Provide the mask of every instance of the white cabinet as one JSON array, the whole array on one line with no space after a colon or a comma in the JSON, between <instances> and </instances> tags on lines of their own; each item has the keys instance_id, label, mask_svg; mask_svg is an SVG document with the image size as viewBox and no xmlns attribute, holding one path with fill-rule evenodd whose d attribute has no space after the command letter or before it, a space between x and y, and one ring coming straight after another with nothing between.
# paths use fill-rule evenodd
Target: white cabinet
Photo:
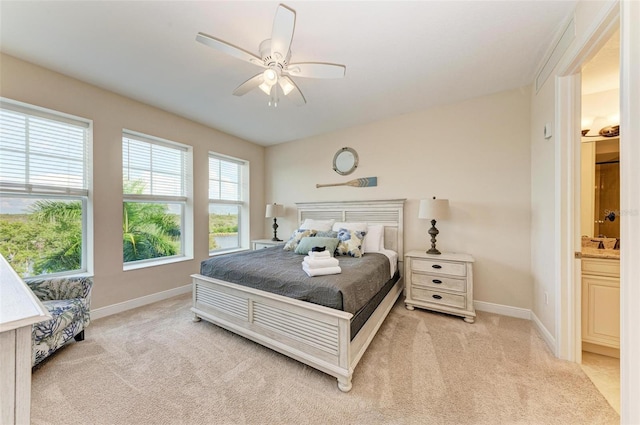
<instances>
[{"instance_id":1,"label":"white cabinet","mask_svg":"<svg viewBox=\"0 0 640 425\"><path fill-rule=\"evenodd\" d=\"M252 240L252 249L254 250L267 248L278 245L284 245L285 241L273 241L270 239L262 239L258 240Z\"/></svg>"},{"instance_id":2,"label":"white cabinet","mask_svg":"<svg viewBox=\"0 0 640 425\"><path fill-rule=\"evenodd\" d=\"M47 310L33 293L11 267L2 255L0 255L0 321L0 424L30 424L31 384L32 348L32 324L51 319Z\"/></svg>"},{"instance_id":3,"label":"white cabinet","mask_svg":"<svg viewBox=\"0 0 640 425\"><path fill-rule=\"evenodd\" d=\"M407 309L412 310L416 307L462 316L467 323L474 323L476 315L473 303L473 280L472 265L475 259L467 254L445 253L438 255L430 255L418 250L408 252L405 256L405 275L406 295L405 304Z\"/></svg>"},{"instance_id":4,"label":"white cabinet","mask_svg":"<svg viewBox=\"0 0 640 425\"><path fill-rule=\"evenodd\" d=\"M620 297L619 260L591 258L582 258L582 338L584 350L612 356L619 356L620 338Z\"/></svg>"}]
</instances>

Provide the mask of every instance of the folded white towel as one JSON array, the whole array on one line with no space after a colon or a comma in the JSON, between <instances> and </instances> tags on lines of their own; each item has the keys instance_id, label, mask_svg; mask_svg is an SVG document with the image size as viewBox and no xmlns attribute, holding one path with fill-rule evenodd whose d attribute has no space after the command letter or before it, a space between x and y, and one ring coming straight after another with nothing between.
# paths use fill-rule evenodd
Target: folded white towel
<instances>
[{"instance_id":1,"label":"folded white towel","mask_svg":"<svg viewBox=\"0 0 640 425\"><path fill-rule=\"evenodd\" d=\"M328 250L324 250L326 251L318 252L310 251L308 252L308 256L315 259L322 258L330 258L332 257Z\"/></svg>"},{"instance_id":2,"label":"folded white towel","mask_svg":"<svg viewBox=\"0 0 640 425\"><path fill-rule=\"evenodd\" d=\"M338 266L334 267L322 268L311 269L303 265L303 269L307 275L311 277L324 275L339 274L341 273L341 268Z\"/></svg>"},{"instance_id":3,"label":"folded white towel","mask_svg":"<svg viewBox=\"0 0 640 425\"><path fill-rule=\"evenodd\" d=\"M306 256L302 264L307 266L308 268L312 269L328 267L332 267L339 266L339 261L335 258L326 258L316 259Z\"/></svg>"}]
</instances>

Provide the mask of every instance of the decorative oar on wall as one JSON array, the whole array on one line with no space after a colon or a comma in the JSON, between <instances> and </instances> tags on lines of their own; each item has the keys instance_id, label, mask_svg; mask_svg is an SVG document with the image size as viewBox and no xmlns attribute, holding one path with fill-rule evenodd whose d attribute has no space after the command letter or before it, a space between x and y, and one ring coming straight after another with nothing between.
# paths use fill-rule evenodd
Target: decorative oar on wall
<instances>
[{"instance_id":1,"label":"decorative oar on wall","mask_svg":"<svg viewBox=\"0 0 640 425\"><path fill-rule=\"evenodd\" d=\"M367 177L365 178L360 178L348 181L343 183L325 184L316 184L316 188L326 187L339 186L365 187L373 187L377 186L377 177Z\"/></svg>"}]
</instances>

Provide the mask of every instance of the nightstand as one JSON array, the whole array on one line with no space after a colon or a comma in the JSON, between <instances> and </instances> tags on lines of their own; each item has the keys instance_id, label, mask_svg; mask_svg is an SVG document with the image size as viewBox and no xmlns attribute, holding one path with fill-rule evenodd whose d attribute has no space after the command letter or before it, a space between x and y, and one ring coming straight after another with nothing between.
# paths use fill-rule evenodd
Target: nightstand
<instances>
[{"instance_id":1,"label":"nightstand","mask_svg":"<svg viewBox=\"0 0 640 425\"><path fill-rule=\"evenodd\" d=\"M252 247L253 250L267 248L274 246L280 245L284 245L286 241L273 241L270 239L261 239L257 240L253 240L251 241Z\"/></svg>"},{"instance_id":2,"label":"nightstand","mask_svg":"<svg viewBox=\"0 0 640 425\"><path fill-rule=\"evenodd\" d=\"M473 280L472 265L474 261L473 257L467 254L453 253L443 253L439 255L433 255L427 254L423 251L414 250L405 254L405 279L406 295L405 304L407 309L412 310L416 307L447 313L464 317L465 322L474 323L476 315L473 303Z\"/></svg>"}]
</instances>

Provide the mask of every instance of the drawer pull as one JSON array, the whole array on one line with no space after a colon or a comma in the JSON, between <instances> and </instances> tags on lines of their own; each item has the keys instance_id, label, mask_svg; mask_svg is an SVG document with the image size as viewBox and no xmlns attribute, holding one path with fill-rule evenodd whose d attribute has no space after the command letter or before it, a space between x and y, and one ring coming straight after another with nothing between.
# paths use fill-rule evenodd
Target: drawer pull
<instances>
[{"instance_id":1,"label":"drawer pull","mask_svg":"<svg viewBox=\"0 0 640 425\"><path fill-rule=\"evenodd\" d=\"M441 284L442 282L443 281L436 279L434 279L431 281L435 284Z\"/></svg>"},{"instance_id":2,"label":"drawer pull","mask_svg":"<svg viewBox=\"0 0 640 425\"><path fill-rule=\"evenodd\" d=\"M435 299L442 299L442 296L436 294L431 296L434 298Z\"/></svg>"},{"instance_id":3,"label":"drawer pull","mask_svg":"<svg viewBox=\"0 0 640 425\"><path fill-rule=\"evenodd\" d=\"M443 267L440 265L436 264L431 266L433 267L432 268L436 269L440 269Z\"/></svg>"}]
</instances>

